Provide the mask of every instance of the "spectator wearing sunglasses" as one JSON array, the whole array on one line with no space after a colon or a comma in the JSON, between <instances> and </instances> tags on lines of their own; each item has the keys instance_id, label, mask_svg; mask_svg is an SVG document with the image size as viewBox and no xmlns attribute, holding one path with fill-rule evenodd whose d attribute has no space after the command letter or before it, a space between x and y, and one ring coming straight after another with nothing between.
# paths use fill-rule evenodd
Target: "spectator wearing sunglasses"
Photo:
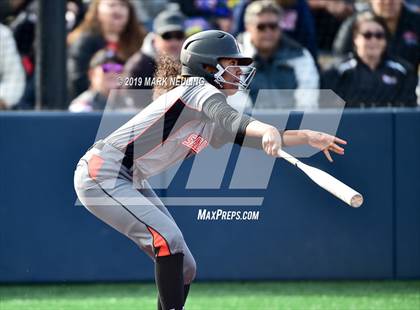
<instances>
[{"instance_id":1,"label":"spectator wearing sunglasses","mask_svg":"<svg viewBox=\"0 0 420 310\"><path fill-rule=\"evenodd\" d=\"M316 58L318 52L318 48L316 40L315 22L312 15L308 4L308 0L271 0L277 3L283 10L284 12L280 26L283 32L310 51L313 57ZM244 18L246 7L253 1L249 0L244 1L237 1L239 2L234 8L233 12L234 18L233 33L237 34L245 31Z\"/></svg>"},{"instance_id":2,"label":"spectator wearing sunglasses","mask_svg":"<svg viewBox=\"0 0 420 310\"><path fill-rule=\"evenodd\" d=\"M322 75L322 88L327 89L331 89L339 95L346 103L346 107L371 107L394 106L416 106L416 95L415 90L417 83L417 75L414 71L412 66L407 62L391 57L387 51L388 39L389 33L385 21L379 17L370 12L364 12L357 17L353 25L353 34L354 54L348 58L340 62Z\"/></svg>"},{"instance_id":3,"label":"spectator wearing sunglasses","mask_svg":"<svg viewBox=\"0 0 420 310\"><path fill-rule=\"evenodd\" d=\"M69 111L74 112L87 112L104 110L107 104L107 100L111 89L115 89L118 88L118 77L123 73L124 62L111 50L102 49L95 54L90 61L88 75L90 85L89 89L85 91L72 101L69 107ZM126 105L122 104L120 108L124 107Z\"/></svg>"},{"instance_id":4,"label":"spectator wearing sunglasses","mask_svg":"<svg viewBox=\"0 0 420 310\"><path fill-rule=\"evenodd\" d=\"M309 51L283 33L280 27L282 12L281 8L272 0L254 1L247 7L244 18L246 31L238 37L243 47L244 53L253 58L255 67L257 68L253 83L250 90L251 97L255 103L259 90L270 89L272 96L266 97L257 104L256 108L281 109L299 108L306 109L317 107L317 91L312 91L319 88L319 76L315 62Z\"/></svg>"},{"instance_id":5,"label":"spectator wearing sunglasses","mask_svg":"<svg viewBox=\"0 0 420 310\"><path fill-rule=\"evenodd\" d=\"M125 88L134 89L152 89L153 85L145 83L146 79L154 76L156 69L157 59L161 56L166 55L178 61L183 42L185 38L185 18L183 14L177 10L173 9L169 9L162 12L155 18L153 26L153 32L147 35L140 50L133 55L127 62L124 69L125 75L129 79L126 79L128 83L123 84ZM145 95L149 98L141 98L145 102L151 102L147 99L152 99L152 90Z\"/></svg>"},{"instance_id":6,"label":"spectator wearing sunglasses","mask_svg":"<svg viewBox=\"0 0 420 310\"><path fill-rule=\"evenodd\" d=\"M370 6L369 10L378 16L382 17L385 21L390 32L388 47L389 51L394 55L402 58L411 63L415 69L419 69L420 63L420 14L412 11L404 4L404 0L368 0ZM356 18L356 14L343 23L334 41L334 51L338 54L344 55L352 50L352 26Z\"/></svg>"}]
</instances>

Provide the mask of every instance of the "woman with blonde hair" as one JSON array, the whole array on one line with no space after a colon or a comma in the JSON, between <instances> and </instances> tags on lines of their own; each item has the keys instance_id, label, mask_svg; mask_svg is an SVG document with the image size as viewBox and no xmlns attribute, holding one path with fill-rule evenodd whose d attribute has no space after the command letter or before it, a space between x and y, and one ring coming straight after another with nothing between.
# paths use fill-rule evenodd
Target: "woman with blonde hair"
<instances>
[{"instance_id":1,"label":"woman with blonde hair","mask_svg":"<svg viewBox=\"0 0 420 310\"><path fill-rule=\"evenodd\" d=\"M70 98L73 98L88 88L89 86L87 75L90 59L99 49L106 48L114 50L121 59L125 61L141 47L144 36L144 31L137 19L134 8L129 0L93 0L90 4L84 19L81 23L68 37L69 50L68 71Z\"/></svg>"}]
</instances>

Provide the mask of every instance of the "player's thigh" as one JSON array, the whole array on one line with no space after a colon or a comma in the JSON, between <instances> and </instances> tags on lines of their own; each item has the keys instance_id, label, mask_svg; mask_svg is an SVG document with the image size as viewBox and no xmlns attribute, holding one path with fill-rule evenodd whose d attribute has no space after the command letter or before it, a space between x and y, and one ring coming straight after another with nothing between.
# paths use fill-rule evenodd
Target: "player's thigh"
<instances>
[{"instance_id":1,"label":"player's thigh","mask_svg":"<svg viewBox=\"0 0 420 310\"><path fill-rule=\"evenodd\" d=\"M144 186L140 189L138 189L142 195L143 195L149 199L157 208L166 215L174 222L175 222L174 218L173 217L167 208L160 199L155 192L148 181L147 180L143 180L142 185Z\"/></svg>"},{"instance_id":2,"label":"player's thigh","mask_svg":"<svg viewBox=\"0 0 420 310\"><path fill-rule=\"evenodd\" d=\"M121 179L116 179L112 185L105 182L98 183L94 186L84 189L82 188L76 189L80 200L90 212L137 243L140 247L145 248L165 246L171 254L180 252L184 253L185 243L182 234L176 223L159 209L149 200L133 187L131 182Z\"/></svg>"}]
</instances>

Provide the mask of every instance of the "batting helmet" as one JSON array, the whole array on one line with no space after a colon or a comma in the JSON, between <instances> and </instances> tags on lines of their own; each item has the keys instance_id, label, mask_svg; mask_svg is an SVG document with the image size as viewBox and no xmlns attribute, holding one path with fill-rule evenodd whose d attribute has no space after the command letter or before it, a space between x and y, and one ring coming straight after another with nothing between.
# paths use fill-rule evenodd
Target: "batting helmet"
<instances>
[{"instance_id":1,"label":"batting helmet","mask_svg":"<svg viewBox=\"0 0 420 310\"><path fill-rule=\"evenodd\" d=\"M238 60L238 66L248 70L242 70L246 76L238 77L238 81L235 85L246 88L249 84L255 72L255 68L248 66L253 62L252 58L248 57L241 53L238 43L232 35L226 32L217 30L209 30L194 34L185 41L182 47L180 58L182 66L181 74L185 76L195 76L204 77L209 83L220 85L226 82L221 75L227 70L219 64L219 58L232 58ZM204 69L206 65L216 68L218 71L213 74Z\"/></svg>"}]
</instances>

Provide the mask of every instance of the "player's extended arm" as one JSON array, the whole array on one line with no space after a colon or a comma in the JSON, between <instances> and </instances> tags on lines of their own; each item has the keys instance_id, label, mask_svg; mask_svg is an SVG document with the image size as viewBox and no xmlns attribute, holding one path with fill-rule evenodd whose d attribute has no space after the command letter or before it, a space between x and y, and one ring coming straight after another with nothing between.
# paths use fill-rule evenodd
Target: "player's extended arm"
<instances>
[{"instance_id":1,"label":"player's extended arm","mask_svg":"<svg viewBox=\"0 0 420 310\"><path fill-rule=\"evenodd\" d=\"M265 134L271 133L277 135L276 130L279 134L282 139L282 144L285 146L293 146L298 145L307 144L309 136L307 130L289 130L282 132L277 130L274 126L255 120L248 124L246 131L246 135L253 137L259 137L263 138Z\"/></svg>"},{"instance_id":2,"label":"player's extended arm","mask_svg":"<svg viewBox=\"0 0 420 310\"><path fill-rule=\"evenodd\" d=\"M278 151L282 146L282 142L284 146L293 146L307 144L318 149L322 150L329 161L333 161L329 151L331 151L344 156L344 149L336 143L347 144L347 142L341 139L325 133L309 130L288 130L281 134L274 126L255 120L250 122L246 128L246 135L252 137L262 137L262 145L264 150L268 155L277 156Z\"/></svg>"},{"instance_id":3,"label":"player's extended arm","mask_svg":"<svg viewBox=\"0 0 420 310\"><path fill-rule=\"evenodd\" d=\"M347 144L345 141L327 134L310 130L289 130L281 133L273 126L256 120L249 116L240 114L226 103L226 98L222 95L215 95L207 100L203 105L203 112L206 117L213 121L229 135L238 137L245 136L257 138L261 138L262 147L268 155L277 156L277 152L281 147L283 142L284 146L291 146L304 144L308 144L323 151L328 159L332 161L329 150L333 151L339 154L344 154L344 149L335 143ZM243 140L240 138L237 140Z\"/></svg>"}]
</instances>

